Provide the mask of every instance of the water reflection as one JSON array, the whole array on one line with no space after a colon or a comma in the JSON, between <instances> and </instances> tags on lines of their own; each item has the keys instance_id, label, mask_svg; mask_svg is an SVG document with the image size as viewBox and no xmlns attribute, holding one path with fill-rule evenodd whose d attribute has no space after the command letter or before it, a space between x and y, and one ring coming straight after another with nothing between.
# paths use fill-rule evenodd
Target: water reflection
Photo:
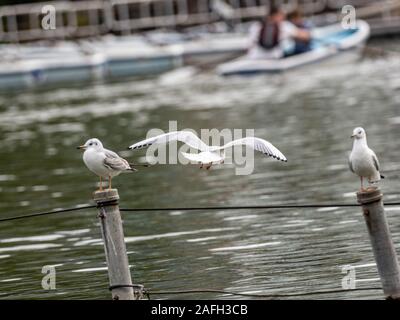
<instances>
[{"instance_id":1,"label":"water reflection","mask_svg":"<svg viewBox=\"0 0 400 320\"><path fill-rule=\"evenodd\" d=\"M115 150L125 150L128 145L143 138L150 128L168 129L168 120L176 120L181 128L254 128L256 135L274 142L290 160L286 165L256 154L256 169L251 176L235 176L233 166L219 167L209 172L199 170L195 167L174 165L145 168L132 175L121 175L114 182L120 193L122 207L156 207L218 205L250 205L321 202L354 202L358 181L347 169L346 158L351 146L349 132L360 124L367 128L370 143L380 158L386 177L383 188L387 200L400 200L397 192L399 135L399 74L391 72L400 66L399 59L365 60L355 65L296 73L276 77L220 78L210 74L185 73L187 80L166 78L93 85L85 88L74 87L31 92L0 97L0 211L3 216L89 204L97 180L84 166L75 146L93 135ZM322 209L261 210L193 212L123 212L125 234L134 281L154 290L171 290L205 287L268 294L301 294L341 288L341 266L351 264L359 267L357 287L376 287L379 283L363 220L357 208L326 208ZM49 299L66 298L109 299L107 272L95 208L69 214L49 216L0 224L0 298ZM41 290L42 265L57 265L57 288L54 292ZM309 298L382 298L380 290L314 295ZM399 208L390 207L387 213L396 244L400 241ZM224 298L223 294L185 294L166 298ZM128 152L123 155L140 163L144 152Z\"/></svg>"}]
</instances>

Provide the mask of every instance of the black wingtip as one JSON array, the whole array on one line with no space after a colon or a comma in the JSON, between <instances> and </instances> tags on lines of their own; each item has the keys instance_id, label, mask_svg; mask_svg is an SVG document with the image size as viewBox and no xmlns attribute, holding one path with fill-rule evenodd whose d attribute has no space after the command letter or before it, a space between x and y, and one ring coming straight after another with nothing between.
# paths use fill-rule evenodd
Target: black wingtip
<instances>
[{"instance_id":1,"label":"black wingtip","mask_svg":"<svg viewBox=\"0 0 400 320\"><path fill-rule=\"evenodd\" d=\"M381 175L380 174L381 179L385 179L385 176Z\"/></svg>"},{"instance_id":2,"label":"black wingtip","mask_svg":"<svg viewBox=\"0 0 400 320\"><path fill-rule=\"evenodd\" d=\"M147 167L145 168L150 167L153 165L149 164L144 163L146 164L139 164L129 163L129 164L131 167L132 168L139 166L142 167Z\"/></svg>"}]
</instances>

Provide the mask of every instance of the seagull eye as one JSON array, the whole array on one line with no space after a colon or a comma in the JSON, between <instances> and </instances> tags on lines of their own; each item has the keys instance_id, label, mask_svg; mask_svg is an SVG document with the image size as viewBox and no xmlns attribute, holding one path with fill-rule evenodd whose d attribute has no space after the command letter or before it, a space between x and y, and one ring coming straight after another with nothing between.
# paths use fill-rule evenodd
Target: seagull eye
<instances>
[{"instance_id":1,"label":"seagull eye","mask_svg":"<svg viewBox=\"0 0 400 320\"><path fill-rule=\"evenodd\" d=\"M89 143L90 146L94 145L92 144L94 143Z\"/></svg>"},{"instance_id":2,"label":"seagull eye","mask_svg":"<svg viewBox=\"0 0 400 320\"><path fill-rule=\"evenodd\" d=\"M362 134L362 131L359 131L358 134Z\"/></svg>"}]
</instances>

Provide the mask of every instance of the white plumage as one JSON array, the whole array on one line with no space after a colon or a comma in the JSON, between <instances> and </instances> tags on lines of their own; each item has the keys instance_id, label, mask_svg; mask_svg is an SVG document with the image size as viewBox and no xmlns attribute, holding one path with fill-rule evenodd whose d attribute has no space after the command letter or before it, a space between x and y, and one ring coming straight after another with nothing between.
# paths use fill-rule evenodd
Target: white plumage
<instances>
[{"instance_id":1,"label":"white plumage","mask_svg":"<svg viewBox=\"0 0 400 320\"><path fill-rule=\"evenodd\" d=\"M186 144L190 147L202 151L209 151L209 146L196 136L193 132L189 131L174 131L168 133L159 135L154 137L143 140L130 146L129 149L142 149L154 144L161 144L168 143L172 141L178 141L182 142Z\"/></svg>"},{"instance_id":2,"label":"white plumage","mask_svg":"<svg viewBox=\"0 0 400 320\"><path fill-rule=\"evenodd\" d=\"M248 137L232 141L222 146L209 146L206 144L192 132L188 131L174 131L147 139L131 145L129 148L134 150L148 147L155 144L164 144L173 141L179 141L185 143L190 147L201 151L200 153L196 154L182 152L182 155L189 160L192 161L207 165L206 169L210 168L212 164L219 163L223 163L225 156L223 150L238 145L245 145L276 159L282 161L287 161L286 157L274 146L269 142L263 139L255 137ZM222 151L220 155L219 151Z\"/></svg>"},{"instance_id":3,"label":"white plumage","mask_svg":"<svg viewBox=\"0 0 400 320\"><path fill-rule=\"evenodd\" d=\"M136 171L136 169L131 168L130 164L126 160L122 158L116 153L110 150L105 149L102 144L101 141L95 138L91 138L84 145L77 147L86 151L83 154L83 160L88 169L100 177L100 190L102 190L102 178L109 180L109 190L111 187L111 179L119 174L124 171Z\"/></svg>"},{"instance_id":4,"label":"white plumage","mask_svg":"<svg viewBox=\"0 0 400 320\"><path fill-rule=\"evenodd\" d=\"M184 157L190 161L199 163L204 164L216 164L223 163L225 158L225 157L220 155L215 152L205 151L204 151L197 154L191 153L181 152Z\"/></svg>"},{"instance_id":5,"label":"white plumage","mask_svg":"<svg viewBox=\"0 0 400 320\"><path fill-rule=\"evenodd\" d=\"M380 167L379 161L373 150L368 147L365 130L360 127L355 128L351 137L354 139L353 146L352 150L349 157L349 166L351 171L359 176L361 181L361 190L364 190L363 183L364 178L368 179L368 183L375 183L379 181L382 177L379 171Z\"/></svg>"}]
</instances>

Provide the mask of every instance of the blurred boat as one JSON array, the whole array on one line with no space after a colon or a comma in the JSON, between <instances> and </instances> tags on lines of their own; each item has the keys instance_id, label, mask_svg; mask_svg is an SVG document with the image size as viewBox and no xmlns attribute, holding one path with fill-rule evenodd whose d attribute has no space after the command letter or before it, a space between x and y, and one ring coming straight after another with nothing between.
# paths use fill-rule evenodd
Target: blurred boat
<instances>
[{"instance_id":1,"label":"blurred boat","mask_svg":"<svg viewBox=\"0 0 400 320\"><path fill-rule=\"evenodd\" d=\"M191 30L191 32L185 33L161 32L153 32L146 34L146 38L150 43L168 47L181 54L183 61L184 66L218 63L232 59L245 53L249 47L250 43L247 31L239 30L232 32L223 31L221 32L207 32L207 30Z\"/></svg>"},{"instance_id":2,"label":"blurred boat","mask_svg":"<svg viewBox=\"0 0 400 320\"><path fill-rule=\"evenodd\" d=\"M181 67L192 66L202 69L213 68L223 61L230 60L244 54L249 46L249 39L245 26L233 31L229 31L217 25L193 28L182 33L162 30L151 31L134 35L118 36L108 35L97 38L75 41L45 41L20 45L6 45L0 46L0 89L33 87L51 84L52 85L103 78L108 79L118 79L126 77L158 75Z\"/></svg>"},{"instance_id":3,"label":"blurred boat","mask_svg":"<svg viewBox=\"0 0 400 320\"><path fill-rule=\"evenodd\" d=\"M220 34L212 34L204 35L196 39L180 44L182 52L183 60L185 65L192 65L215 64L238 57L247 51L250 43L247 33L222 33Z\"/></svg>"},{"instance_id":4,"label":"blurred boat","mask_svg":"<svg viewBox=\"0 0 400 320\"><path fill-rule=\"evenodd\" d=\"M237 57L246 52L249 45L249 41L246 33L185 33L154 31L135 36L122 36L118 37L110 36L104 37L98 41L85 42L85 45L94 52L101 52L106 56L107 62L108 75L113 78L128 76L140 76L160 74L183 66L194 65L214 64L214 66L221 62Z\"/></svg>"},{"instance_id":5,"label":"blurred boat","mask_svg":"<svg viewBox=\"0 0 400 320\"><path fill-rule=\"evenodd\" d=\"M79 47L71 46L57 47L36 46L14 47L2 48L3 55L0 64L0 89L35 87L45 85L55 85L63 83L73 83L98 79L103 77L106 70L106 63L105 56L99 53L90 53L82 51Z\"/></svg>"},{"instance_id":6,"label":"blurred boat","mask_svg":"<svg viewBox=\"0 0 400 320\"><path fill-rule=\"evenodd\" d=\"M123 36L119 37L107 36L100 40L81 43L83 47L92 52L99 52L104 55L107 62L107 77L114 78L133 76L146 76L159 74L173 69L182 65L182 56L179 48L175 48L167 46L162 46L150 43L143 36Z\"/></svg>"},{"instance_id":7,"label":"blurred boat","mask_svg":"<svg viewBox=\"0 0 400 320\"><path fill-rule=\"evenodd\" d=\"M25 61L16 61L12 62L12 64L10 60L7 62L0 62L0 90L3 90L13 88L24 88L32 86L34 82L33 72L36 70L36 65Z\"/></svg>"},{"instance_id":8,"label":"blurred boat","mask_svg":"<svg viewBox=\"0 0 400 320\"><path fill-rule=\"evenodd\" d=\"M293 69L321 63L333 64L349 62L359 58L361 52L365 45L370 33L369 25L364 21L358 20L355 29L343 29L342 24L336 24L328 26L316 28L312 30L312 36L313 38L310 51L300 54L294 55L280 59L268 59L262 58L262 53L258 59L253 52L226 63L220 64L216 69L218 74L223 75L246 75L262 73L278 73L287 71ZM254 50L263 50L255 48Z\"/></svg>"}]
</instances>

